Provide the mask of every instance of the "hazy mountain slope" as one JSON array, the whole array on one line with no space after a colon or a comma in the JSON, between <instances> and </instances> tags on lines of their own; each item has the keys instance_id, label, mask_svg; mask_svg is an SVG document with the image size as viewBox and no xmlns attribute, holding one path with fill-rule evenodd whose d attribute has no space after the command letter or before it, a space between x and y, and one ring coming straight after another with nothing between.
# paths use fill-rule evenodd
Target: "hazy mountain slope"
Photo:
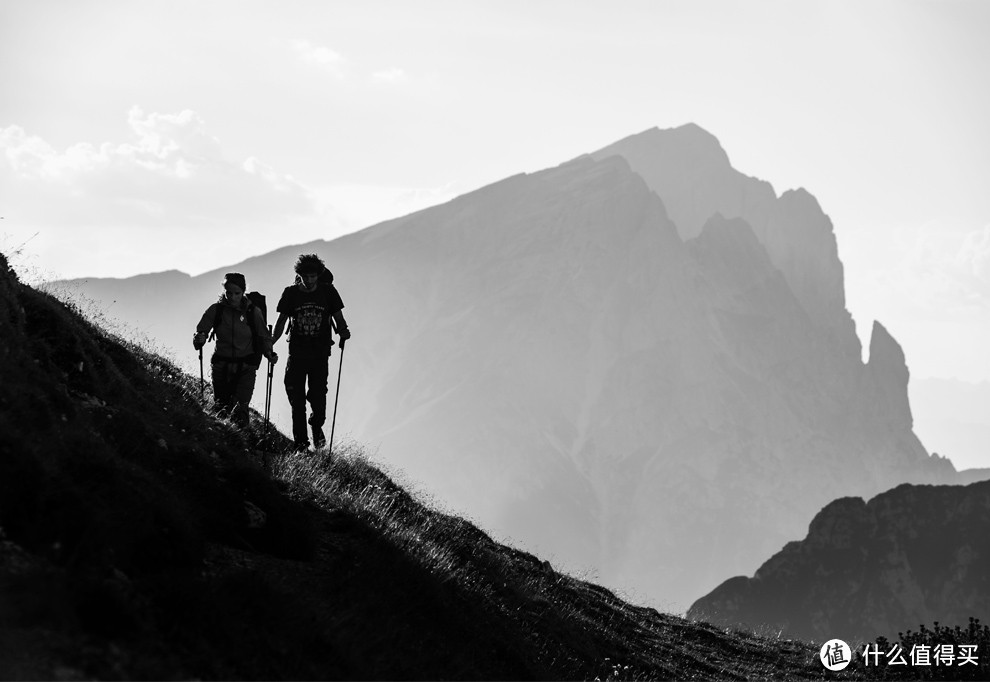
<instances>
[{"instance_id":1,"label":"hazy mountain slope","mask_svg":"<svg viewBox=\"0 0 990 682\"><path fill-rule=\"evenodd\" d=\"M0 254L0 598L0 679L824 679L814 647L724 631L625 603L601 587L555 572L547 561L496 543L468 522L427 509L362 458L341 453L331 459L280 454L289 442L279 433L272 444L272 477L258 465L257 434L240 435L204 412L199 403L198 382L159 357L107 335L59 303L17 282Z\"/></svg>"},{"instance_id":2,"label":"hazy mountain slope","mask_svg":"<svg viewBox=\"0 0 990 682\"><path fill-rule=\"evenodd\" d=\"M811 522L806 539L789 543L758 569L752 578L734 577L694 603L687 615L727 626L740 626L781 632L786 636L822 641L837 637L850 642L868 641L882 635L894 639L900 633L927 623L965 623L970 616L986 621L990 613L990 481L963 486L900 486L865 502L860 498L842 498L828 505Z\"/></svg>"},{"instance_id":3,"label":"hazy mountain slope","mask_svg":"<svg viewBox=\"0 0 990 682\"><path fill-rule=\"evenodd\" d=\"M871 496L901 482L949 482L955 474L948 462L930 458L911 430L907 368L900 348L879 323L874 326L869 363L864 365L844 301L832 227L811 196L801 192L776 197L767 185L737 174L712 136L692 127L649 132L623 142L623 154L599 152L534 174L515 176L437 206L333 241L292 247L233 266L276 299L298 253L315 249L325 256L337 277L355 339L346 348L338 422L443 501L493 532L578 570L592 570L605 584L634 590L671 609L683 608L730 575L752 572L765 557L800 535L815 513L837 496ZM221 270L196 278L194 299L163 290L152 322L175 348L187 348L193 324L218 289ZM131 288L107 286L119 306L141 319L142 307L125 301ZM285 404L277 393L274 411L284 424ZM670 198L652 188L670 181Z\"/></svg>"}]
</instances>

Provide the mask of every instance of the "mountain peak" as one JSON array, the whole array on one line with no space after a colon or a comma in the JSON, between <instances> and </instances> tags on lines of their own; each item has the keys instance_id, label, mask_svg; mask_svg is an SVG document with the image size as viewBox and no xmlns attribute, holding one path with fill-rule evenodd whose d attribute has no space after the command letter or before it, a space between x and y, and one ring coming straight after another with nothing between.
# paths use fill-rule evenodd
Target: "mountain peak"
<instances>
[{"instance_id":1,"label":"mountain peak","mask_svg":"<svg viewBox=\"0 0 990 682\"><path fill-rule=\"evenodd\" d=\"M715 136L695 124L688 124L675 128L665 129L653 128L625 138L590 155L599 160L615 155L624 157L632 168L662 200L682 239L686 240L698 236L706 221L717 211L727 218L744 217L760 234L759 225L764 221L761 215L757 221L746 213L746 207L767 206L776 201L776 194L770 184L744 176L732 168L728 156Z\"/></svg>"},{"instance_id":2,"label":"mountain peak","mask_svg":"<svg viewBox=\"0 0 990 682\"><path fill-rule=\"evenodd\" d=\"M677 127L662 129L654 127L650 132L658 138L666 138L673 142L685 145L689 145L696 151L705 152L713 158L723 159L727 165L729 161L727 154L716 136L695 123L688 123Z\"/></svg>"},{"instance_id":3,"label":"mountain peak","mask_svg":"<svg viewBox=\"0 0 990 682\"><path fill-rule=\"evenodd\" d=\"M597 158L618 154L628 158L643 155L664 157L686 172L697 171L711 167L728 168L730 164L728 156L716 137L696 124L690 123L673 128L662 129L655 127L627 137L592 154Z\"/></svg>"},{"instance_id":4,"label":"mountain peak","mask_svg":"<svg viewBox=\"0 0 990 682\"><path fill-rule=\"evenodd\" d=\"M882 404L894 418L910 428L913 422L908 394L909 372L903 350L900 345L879 321L874 321L872 332L867 368L884 399Z\"/></svg>"},{"instance_id":5,"label":"mountain peak","mask_svg":"<svg viewBox=\"0 0 990 682\"><path fill-rule=\"evenodd\" d=\"M751 228L809 316L851 356L859 356L861 349L851 318L845 308L844 277L832 224L815 197L804 189L791 190L778 197L771 183L745 175L731 166L728 156L717 139L698 125L692 123L669 129L654 128L626 138L592 154L597 159L619 154L661 199L682 240L696 239L712 215L719 214L727 219L742 218Z\"/></svg>"},{"instance_id":6,"label":"mountain peak","mask_svg":"<svg viewBox=\"0 0 990 682\"><path fill-rule=\"evenodd\" d=\"M876 319L872 327L869 363L874 365L884 361L898 367L905 364L905 356L900 345L883 325Z\"/></svg>"}]
</instances>

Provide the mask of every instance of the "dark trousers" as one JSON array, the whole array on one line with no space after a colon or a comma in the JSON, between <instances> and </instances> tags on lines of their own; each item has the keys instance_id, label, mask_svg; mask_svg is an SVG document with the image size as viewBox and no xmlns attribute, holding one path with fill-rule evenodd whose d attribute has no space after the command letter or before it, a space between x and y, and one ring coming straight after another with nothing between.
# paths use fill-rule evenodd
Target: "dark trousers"
<instances>
[{"instance_id":1,"label":"dark trousers","mask_svg":"<svg viewBox=\"0 0 990 682\"><path fill-rule=\"evenodd\" d=\"M211 376L214 393L215 409L223 416L228 416L237 424L243 427L248 425L250 420L248 408L252 397L255 384L257 368L242 361L236 360L228 360L214 357L211 361Z\"/></svg>"},{"instance_id":2,"label":"dark trousers","mask_svg":"<svg viewBox=\"0 0 990 682\"><path fill-rule=\"evenodd\" d=\"M292 413L293 438L298 443L308 441L306 410L307 400L313 413L307 423L315 427L321 427L326 421L326 401L328 390L329 355L325 353L307 354L293 354L291 350L286 365L284 383Z\"/></svg>"}]
</instances>

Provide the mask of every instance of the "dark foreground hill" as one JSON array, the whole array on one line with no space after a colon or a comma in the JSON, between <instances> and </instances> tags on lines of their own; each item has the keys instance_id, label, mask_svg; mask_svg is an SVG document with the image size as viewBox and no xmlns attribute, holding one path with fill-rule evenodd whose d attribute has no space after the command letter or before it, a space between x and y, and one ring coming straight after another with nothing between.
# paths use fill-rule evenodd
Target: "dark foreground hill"
<instances>
[{"instance_id":1,"label":"dark foreground hill","mask_svg":"<svg viewBox=\"0 0 990 682\"><path fill-rule=\"evenodd\" d=\"M824 672L811 645L729 631L628 604L601 587L560 574L544 560L496 543L470 523L425 507L359 455L340 452L329 458L283 454L287 441L278 433L264 449L272 453L264 464L258 432L239 434L201 409L198 379L182 374L170 362L93 326L73 309L18 282L0 256L0 679L266 678L663 679L822 678Z\"/></svg>"},{"instance_id":2,"label":"dark foreground hill","mask_svg":"<svg viewBox=\"0 0 990 682\"><path fill-rule=\"evenodd\" d=\"M962 486L931 486L903 485L867 500L850 497L833 501L814 518L804 541L789 543L762 566L752 578L740 576L726 581L691 607L687 616L734 627L766 627L790 637L823 641L837 636L848 641L866 641L881 635L891 638L908 629L935 622L961 624L973 617L990 622L990 480Z\"/></svg>"}]
</instances>

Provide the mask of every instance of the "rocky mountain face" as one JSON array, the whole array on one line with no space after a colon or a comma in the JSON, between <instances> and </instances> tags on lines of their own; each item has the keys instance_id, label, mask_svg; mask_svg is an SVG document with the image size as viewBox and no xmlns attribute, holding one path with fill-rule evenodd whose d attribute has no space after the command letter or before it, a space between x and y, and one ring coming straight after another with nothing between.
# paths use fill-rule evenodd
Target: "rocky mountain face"
<instances>
[{"instance_id":1,"label":"rocky mountain face","mask_svg":"<svg viewBox=\"0 0 990 682\"><path fill-rule=\"evenodd\" d=\"M711 215L719 214L727 218L742 218L751 226L776 268L780 270L795 296L823 334L827 335L831 343L849 354L859 356L860 348L851 317L845 307L843 272L831 223L813 196L803 189L790 190L777 197L770 183L746 176L731 167L727 155L713 135L695 125L686 125L673 132L652 129L620 141L593 154L594 159L621 155L662 200L683 239L688 240L698 236Z\"/></svg>"},{"instance_id":2,"label":"rocky mountain face","mask_svg":"<svg viewBox=\"0 0 990 682\"><path fill-rule=\"evenodd\" d=\"M652 130L543 172L515 176L429 209L334 240L294 246L157 290L152 308L132 294L143 279L75 283L187 357L193 325L216 293L223 270L245 271L250 285L278 298L298 253L318 251L333 268L354 336L346 348L337 428L378 449L382 461L459 513L467 514L498 536L671 610L682 609L728 576L754 571L762 559L802 533L813 514L838 496L870 496L903 482L951 482L956 474L948 461L930 457L912 432L904 355L880 324L874 325L869 363L863 364L853 323L844 305L842 271L830 222L811 195L799 190L778 197L770 186L734 171L716 139L693 125L671 130ZM276 383L275 417L286 425L287 408Z\"/></svg>"},{"instance_id":3,"label":"rocky mountain face","mask_svg":"<svg viewBox=\"0 0 990 682\"><path fill-rule=\"evenodd\" d=\"M791 542L760 567L751 578L733 577L693 604L687 615L721 625L782 632L784 636L819 642L838 637L850 642L868 641L882 635L895 640L898 633L934 622L961 624L973 616L985 621L990 614L990 481L961 486L925 486L903 485L865 502L862 498L844 497L829 504L812 520L805 540Z\"/></svg>"}]
</instances>

